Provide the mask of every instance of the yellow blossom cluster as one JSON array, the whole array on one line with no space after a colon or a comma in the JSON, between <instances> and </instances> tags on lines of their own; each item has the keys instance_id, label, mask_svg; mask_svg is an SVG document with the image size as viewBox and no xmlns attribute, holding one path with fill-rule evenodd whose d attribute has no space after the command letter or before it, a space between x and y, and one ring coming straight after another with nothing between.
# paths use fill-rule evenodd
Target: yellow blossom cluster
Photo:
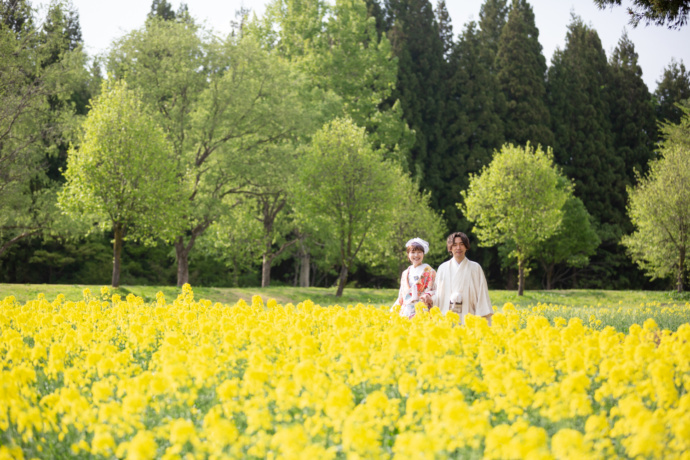
<instances>
[{"instance_id":1,"label":"yellow blossom cluster","mask_svg":"<svg viewBox=\"0 0 690 460\"><path fill-rule=\"evenodd\" d=\"M284 305L258 296L231 306L196 299L187 284L177 299L169 303L160 292L152 304L130 294L124 299L103 288L100 297L85 291L84 301L72 302L59 295L53 302L42 296L23 305L8 296L0 304L0 459L59 458L192 459L251 458L283 459L470 458L502 459L637 458L690 458L690 324L683 324L675 331L661 330L651 318L623 333L609 327L593 327L578 318L550 320L533 309L517 309L508 303L494 315L491 328L483 318L468 316L463 327L454 313L443 316L436 307L427 313L420 304L412 321L375 305L319 306L310 301Z\"/></svg>"}]
</instances>

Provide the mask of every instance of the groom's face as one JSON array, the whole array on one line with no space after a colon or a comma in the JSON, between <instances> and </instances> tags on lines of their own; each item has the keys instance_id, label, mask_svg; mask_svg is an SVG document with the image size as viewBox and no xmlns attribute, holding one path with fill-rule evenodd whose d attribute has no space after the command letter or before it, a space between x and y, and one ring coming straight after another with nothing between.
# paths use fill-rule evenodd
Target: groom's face
<instances>
[{"instance_id":1,"label":"groom's face","mask_svg":"<svg viewBox=\"0 0 690 460\"><path fill-rule=\"evenodd\" d=\"M465 256L466 248L460 237L455 237L451 250L453 256L456 260L461 261Z\"/></svg>"}]
</instances>

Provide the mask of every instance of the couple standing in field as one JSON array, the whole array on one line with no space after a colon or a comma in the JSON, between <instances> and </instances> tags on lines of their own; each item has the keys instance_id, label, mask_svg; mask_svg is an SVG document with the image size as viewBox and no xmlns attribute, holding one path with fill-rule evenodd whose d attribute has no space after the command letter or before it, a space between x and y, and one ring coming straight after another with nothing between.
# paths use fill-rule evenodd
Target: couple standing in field
<instances>
[{"instance_id":1,"label":"couple standing in field","mask_svg":"<svg viewBox=\"0 0 690 460\"><path fill-rule=\"evenodd\" d=\"M463 232L455 232L448 236L446 243L448 252L452 255L451 259L441 264L437 271L422 261L429 248L428 243L420 238L413 238L406 243L406 251L411 264L402 274L398 298L393 307L400 306L400 315L411 319L415 314L415 304L422 301L429 309L434 305L438 306L442 314L452 311L458 314L462 324L467 314L485 317L490 326L493 311L483 270L479 264L466 258L466 253L470 248L469 238Z\"/></svg>"}]
</instances>

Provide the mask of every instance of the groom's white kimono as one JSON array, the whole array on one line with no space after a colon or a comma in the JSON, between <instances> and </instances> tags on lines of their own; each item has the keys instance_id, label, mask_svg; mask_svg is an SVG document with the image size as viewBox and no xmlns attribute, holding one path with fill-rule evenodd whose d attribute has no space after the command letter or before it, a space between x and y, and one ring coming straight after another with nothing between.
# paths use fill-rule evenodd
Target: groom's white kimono
<instances>
[{"instance_id":1,"label":"groom's white kimono","mask_svg":"<svg viewBox=\"0 0 690 460\"><path fill-rule=\"evenodd\" d=\"M434 305L438 306L444 315L449 311L452 293L460 292L462 304L453 306L453 311L460 314L463 325L465 315L470 314L478 316L486 316L494 314L488 292L488 288L482 268L478 263L471 261L465 257L459 265L453 258L440 265L436 274L435 285L435 293L432 298Z\"/></svg>"}]
</instances>

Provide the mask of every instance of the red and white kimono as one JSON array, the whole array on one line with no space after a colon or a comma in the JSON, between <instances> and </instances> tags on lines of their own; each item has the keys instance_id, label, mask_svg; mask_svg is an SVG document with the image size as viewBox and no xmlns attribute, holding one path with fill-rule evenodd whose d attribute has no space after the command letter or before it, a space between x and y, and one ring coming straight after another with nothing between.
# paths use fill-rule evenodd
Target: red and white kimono
<instances>
[{"instance_id":1,"label":"red and white kimono","mask_svg":"<svg viewBox=\"0 0 690 460\"><path fill-rule=\"evenodd\" d=\"M416 267L412 265L402 272L401 280L401 284L398 297L393 307L397 305L401 306L399 314L405 317L412 318L415 314L415 304L419 302L422 294L429 294L433 296L435 292L434 288L436 273L434 269L425 262Z\"/></svg>"}]
</instances>

